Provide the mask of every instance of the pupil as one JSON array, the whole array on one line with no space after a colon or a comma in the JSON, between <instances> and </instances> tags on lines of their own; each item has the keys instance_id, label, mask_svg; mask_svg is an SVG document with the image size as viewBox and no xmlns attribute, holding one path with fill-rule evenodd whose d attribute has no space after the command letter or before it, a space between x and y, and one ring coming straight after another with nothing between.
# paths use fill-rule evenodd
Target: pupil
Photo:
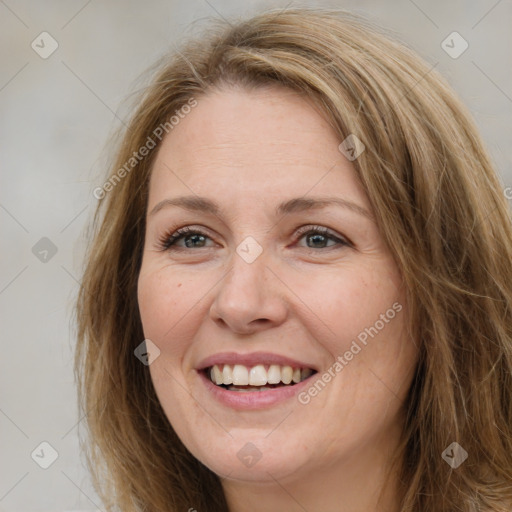
<instances>
[{"instance_id":1,"label":"pupil","mask_svg":"<svg viewBox=\"0 0 512 512\"><path fill-rule=\"evenodd\" d=\"M315 235L310 235L310 240L315 239L318 241L318 239L324 239L320 241L324 243L325 243L325 237L323 235L319 234L313 234Z\"/></svg>"},{"instance_id":2,"label":"pupil","mask_svg":"<svg viewBox=\"0 0 512 512\"><path fill-rule=\"evenodd\" d=\"M193 243L189 243L190 239L193 238L198 239L203 239L204 242L204 236L202 235L196 234L194 235L189 235L185 241L185 245L188 247L192 247L197 246L192 242Z\"/></svg>"}]
</instances>

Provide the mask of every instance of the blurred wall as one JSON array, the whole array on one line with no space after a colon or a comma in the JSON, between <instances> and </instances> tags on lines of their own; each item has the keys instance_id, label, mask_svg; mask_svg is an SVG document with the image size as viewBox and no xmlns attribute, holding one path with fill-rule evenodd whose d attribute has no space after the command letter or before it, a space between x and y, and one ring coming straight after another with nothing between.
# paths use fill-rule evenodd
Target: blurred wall
<instances>
[{"instance_id":1,"label":"blurred wall","mask_svg":"<svg viewBox=\"0 0 512 512\"><path fill-rule=\"evenodd\" d=\"M137 2L116 0L30 1L4 0L0 2L0 136L2 263L0 269L0 305L2 313L2 352L0 378L0 511L70 511L102 509L79 455L78 436L79 428L72 369L73 340L71 305L77 291L83 251L82 233L97 203L91 191L103 182L101 175L108 138L125 117L121 102L137 88L137 79L152 61L213 17L247 16L265 8L307 5L344 8L356 11L391 29L447 78L474 114L506 188L512 186L512 137L510 127L512 115L512 2L508 0L388 0L344 0L324 2L206 0ZM442 42L455 30L462 38L451 36L442 48Z\"/></svg>"}]
</instances>

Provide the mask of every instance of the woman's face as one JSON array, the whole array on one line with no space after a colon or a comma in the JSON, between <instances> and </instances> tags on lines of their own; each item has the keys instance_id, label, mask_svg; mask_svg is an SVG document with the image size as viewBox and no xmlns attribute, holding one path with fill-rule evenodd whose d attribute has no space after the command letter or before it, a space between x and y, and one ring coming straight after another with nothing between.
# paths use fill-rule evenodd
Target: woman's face
<instances>
[{"instance_id":1,"label":"woman's face","mask_svg":"<svg viewBox=\"0 0 512 512\"><path fill-rule=\"evenodd\" d=\"M400 412L413 375L417 351L403 329L407 312L400 274L373 220L369 201L357 180L352 163L338 148L341 142L321 115L309 103L290 90L276 88L250 92L240 89L217 91L198 98L198 104L165 136L151 176L144 255L138 283L138 297L144 333L161 351L149 366L156 393L173 428L193 455L220 476L251 481L282 481L340 465L362 469L396 442L402 419ZM171 235L181 228L189 229L171 242ZM220 385L210 381L210 372Z\"/></svg>"}]
</instances>

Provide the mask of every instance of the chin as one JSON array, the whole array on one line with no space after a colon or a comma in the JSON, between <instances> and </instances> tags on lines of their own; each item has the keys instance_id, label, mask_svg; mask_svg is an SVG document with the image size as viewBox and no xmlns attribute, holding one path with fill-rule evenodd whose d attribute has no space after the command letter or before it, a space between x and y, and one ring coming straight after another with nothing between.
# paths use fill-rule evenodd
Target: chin
<instances>
[{"instance_id":1,"label":"chin","mask_svg":"<svg viewBox=\"0 0 512 512\"><path fill-rule=\"evenodd\" d=\"M299 444L295 442L284 444L279 440L264 437L269 435L268 431L257 436L249 435L239 435L235 438L229 438L223 442L217 441L210 444L216 447L212 450L202 446L191 453L220 478L266 483L264 482L275 483L275 479L281 480L299 472L307 465L307 454L304 450L301 457L297 457L300 453Z\"/></svg>"}]
</instances>

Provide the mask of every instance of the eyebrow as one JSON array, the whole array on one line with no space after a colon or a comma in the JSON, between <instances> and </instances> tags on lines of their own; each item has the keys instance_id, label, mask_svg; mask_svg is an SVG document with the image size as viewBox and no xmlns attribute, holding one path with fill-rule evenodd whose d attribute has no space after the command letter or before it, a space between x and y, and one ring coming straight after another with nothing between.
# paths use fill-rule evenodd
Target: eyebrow
<instances>
[{"instance_id":1,"label":"eyebrow","mask_svg":"<svg viewBox=\"0 0 512 512\"><path fill-rule=\"evenodd\" d=\"M372 215L369 211L353 202L337 197L311 197L309 198L301 197L291 199L282 203L276 207L275 212L276 216L325 208L331 206L338 206L348 209L373 221L374 219ZM197 196L179 196L181 197L170 198L162 200L153 208L149 214L150 217L162 209L174 206L182 208L190 211L208 213L216 216L220 216L221 210L218 204L208 198Z\"/></svg>"}]
</instances>

